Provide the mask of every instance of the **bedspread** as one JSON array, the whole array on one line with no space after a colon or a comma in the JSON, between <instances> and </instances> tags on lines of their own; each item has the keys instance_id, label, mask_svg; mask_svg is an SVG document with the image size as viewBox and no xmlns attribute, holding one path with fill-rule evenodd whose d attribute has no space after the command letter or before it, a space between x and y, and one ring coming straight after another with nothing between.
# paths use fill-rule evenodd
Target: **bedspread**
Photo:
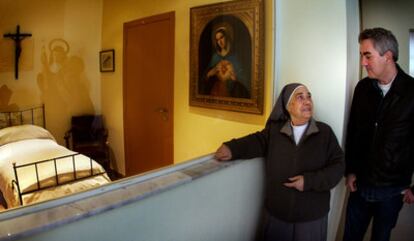
<instances>
[{"instance_id":1,"label":"bedspread","mask_svg":"<svg viewBox=\"0 0 414 241\"><path fill-rule=\"evenodd\" d=\"M37 164L38 174L36 176L35 166L32 165L18 169L19 184L21 192L30 191L38 187L45 188L50 187L50 188L23 196L23 204L28 204L54 198L95 187L109 182L110 180L106 174L80 180L76 182L55 187L57 182L60 184L70 181L74 179L74 167L76 167L76 178L80 178L88 176L92 173L96 174L106 171L98 163L83 155L79 154L78 155L56 159L56 169L53 161L48 161ZM16 186L12 182L15 178L13 168L13 162L17 165L22 165L63 156L74 154L74 152L56 143L52 136L45 135L36 140L36 136L29 136L34 139L19 138L14 140L1 143L3 129L0 132L0 188L7 203L8 208L13 207L20 206L18 194ZM14 137L19 135L10 135ZM58 179L56 181L56 172ZM38 175L39 181L36 180Z\"/></svg>"}]
</instances>

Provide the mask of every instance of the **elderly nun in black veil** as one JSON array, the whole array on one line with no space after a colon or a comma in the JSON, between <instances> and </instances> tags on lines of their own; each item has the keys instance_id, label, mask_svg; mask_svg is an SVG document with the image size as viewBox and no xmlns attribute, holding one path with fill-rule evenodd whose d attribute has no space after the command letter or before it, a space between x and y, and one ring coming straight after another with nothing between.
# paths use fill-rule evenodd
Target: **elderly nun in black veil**
<instances>
[{"instance_id":1,"label":"elderly nun in black veil","mask_svg":"<svg viewBox=\"0 0 414 241\"><path fill-rule=\"evenodd\" d=\"M326 124L313 119L313 102L308 88L302 84L293 83L287 85L283 88L274 108L263 130L238 139L233 139L222 144L215 154L215 158L220 161L225 161L237 159L247 159L257 157L264 157L265 161L265 216L263 235L263 240L292 241L327 241L327 227L330 198L330 189L334 188L343 176L344 168L343 153L331 128Z\"/></svg>"}]
</instances>

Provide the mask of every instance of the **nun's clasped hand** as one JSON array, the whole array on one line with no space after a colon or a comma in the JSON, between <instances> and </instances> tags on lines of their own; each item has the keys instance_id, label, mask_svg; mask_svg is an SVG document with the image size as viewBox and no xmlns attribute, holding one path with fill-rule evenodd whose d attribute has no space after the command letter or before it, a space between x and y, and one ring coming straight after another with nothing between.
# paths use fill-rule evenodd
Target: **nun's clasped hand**
<instances>
[{"instance_id":1,"label":"nun's clasped hand","mask_svg":"<svg viewBox=\"0 0 414 241\"><path fill-rule=\"evenodd\" d=\"M290 182L284 183L284 186L291 188L293 188L297 189L297 190L302 192L304 189L304 177L302 175L298 175L290 178L289 179Z\"/></svg>"}]
</instances>

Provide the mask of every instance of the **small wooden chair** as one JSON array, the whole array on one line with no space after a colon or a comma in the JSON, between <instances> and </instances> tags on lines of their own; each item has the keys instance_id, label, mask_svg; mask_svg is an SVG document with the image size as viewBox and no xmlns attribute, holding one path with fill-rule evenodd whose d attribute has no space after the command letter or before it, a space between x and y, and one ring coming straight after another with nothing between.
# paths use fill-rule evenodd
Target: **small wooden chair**
<instances>
[{"instance_id":1,"label":"small wooden chair","mask_svg":"<svg viewBox=\"0 0 414 241\"><path fill-rule=\"evenodd\" d=\"M104 169L108 171L110 162L109 157L109 147L107 139L108 138L108 134L107 130L104 126L103 119L103 115L83 115L81 116L73 116L71 120L71 128L65 134L65 140L67 148L90 157L102 165Z\"/></svg>"}]
</instances>

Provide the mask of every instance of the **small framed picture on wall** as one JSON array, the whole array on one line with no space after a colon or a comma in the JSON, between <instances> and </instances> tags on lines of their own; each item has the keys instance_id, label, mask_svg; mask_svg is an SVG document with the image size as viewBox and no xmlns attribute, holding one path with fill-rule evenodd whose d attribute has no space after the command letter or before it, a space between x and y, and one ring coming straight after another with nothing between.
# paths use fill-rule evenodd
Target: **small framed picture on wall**
<instances>
[{"instance_id":1,"label":"small framed picture on wall","mask_svg":"<svg viewBox=\"0 0 414 241\"><path fill-rule=\"evenodd\" d=\"M106 50L100 51L100 72L114 72L115 70L115 62L114 49L109 49L111 50Z\"/></svg>"}]
</instances>

